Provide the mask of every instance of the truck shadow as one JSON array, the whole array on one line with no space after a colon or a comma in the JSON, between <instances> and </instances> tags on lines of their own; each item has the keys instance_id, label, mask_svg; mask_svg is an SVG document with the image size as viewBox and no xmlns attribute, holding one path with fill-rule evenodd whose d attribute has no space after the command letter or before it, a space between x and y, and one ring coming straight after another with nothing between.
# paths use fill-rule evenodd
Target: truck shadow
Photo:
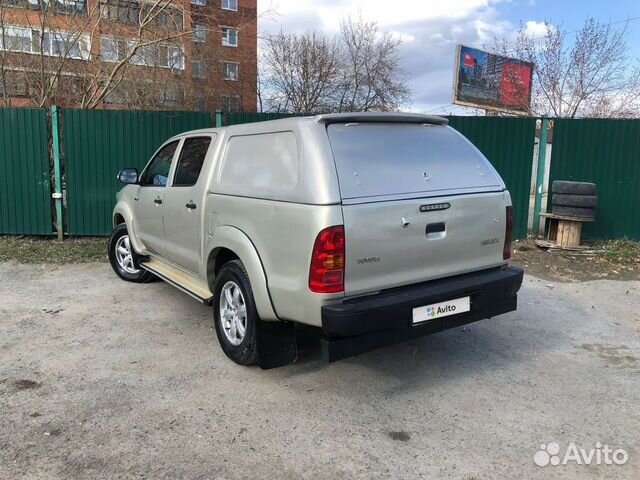
<instances>
[{"instance_id":1,"label":"truck shadow","mask_svg":"<svg viewBox=\"0 0 640 480\"><path fill-rule=\"evenodd\" d=\"M321 333L319 329L305 328L298 332L299 357L295 365L283 368L291 377L324 371L344 374L351 371L356 375L378 375L398 381L409 389L414 380L422 384L426 381L436 382L498 370L504 370L521 363L528 362L546 351L571 350L572 344L568 336L559 331L550 332L541 325L528 325L515 313L498 318L480 322L385 347L329 364L322 358L320 344Z\"/></svg>"}]
</instances>

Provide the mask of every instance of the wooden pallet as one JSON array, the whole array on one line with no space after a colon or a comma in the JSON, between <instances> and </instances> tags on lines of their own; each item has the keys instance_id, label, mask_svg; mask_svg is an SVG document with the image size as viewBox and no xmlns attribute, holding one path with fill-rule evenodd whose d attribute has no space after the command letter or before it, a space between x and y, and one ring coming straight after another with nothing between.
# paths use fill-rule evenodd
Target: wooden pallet
<instances>
[{"instance_id":1,"label":"wooden pallet","mask_svg":"<svg viewBox=\"0 0 640 480\"><path fill-rule=\"evenodd\" d=\"M594 249L590 246L586 245L572 246L563 246L551 241L539 239L535 241L535 242L538 247L546 249L550 252L564 252L573 255L598 255L606 252L605 250L599 249Z\"/></svg>"}]
</instances>

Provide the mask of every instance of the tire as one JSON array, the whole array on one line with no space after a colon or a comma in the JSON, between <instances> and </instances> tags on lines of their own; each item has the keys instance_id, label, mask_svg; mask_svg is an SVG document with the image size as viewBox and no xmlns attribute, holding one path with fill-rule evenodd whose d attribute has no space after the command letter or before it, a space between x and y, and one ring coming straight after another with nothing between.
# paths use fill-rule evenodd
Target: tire
<instances>
[{"instance_id":1,"label":"tire","mask_svg":"<svg viewBox=\"0 0 640 480\"><path fill-rule=\"evenodd\" d=\"M233 260L224 264L217 276L214 288L213 306L214 320L217 336L222 349L228 358L240 365L248 365L255 364L258 358L257 345L257 331L259 319L249 278L247 273L241 261ZM244 319L241 317L244 310Z\"/></svg>"},{"instance_id":2,"label":"tire","mask_svg":"<svg viewBox=\"0 0 640 480\"><path fill-rule=\"evenodd\" d=\"M596 208L598 201L598 197L589 195L581 195L559 194L554 194L552 198L552 204L557 205L574 207L589 208Z\"/></svg>"},{"instance_id":3,"label":"tire","mask_svg":"<svg viewBox=\"0 0 640 480\"><path fill-rule=\"evenodd\" d=\"M582 182L562 181L554 181L552 184L552 193L557 194L580 195L584 195L595 196L597 193L597 186L593 183Z\"/></svg>"},{"instance_id":4,"label":"tire","mask_svg":"<svg viewBox=\"0 0 640 480\"><path fill-rule=\"evenodd\" d=\"M117 275L123 280L135 283L146 283L153 280L154 276L149 272L139 267L139 263L144 258L136 253L128 239L128 233L126 224L119 224L112 232L108 242L108 255L111 266ZM129 264L123 263L123 259L124 251L128 249L131 259Z\"/></svg>"},{"instance_id":5,"label":"tire","mask_svg":"<svg viewBox=\"0 0 640 480\"><path fill-rule=\"evenodd\" d=\"M594 219L595 217L595 209L591 208L578 207L557 205L553 205L552 212L553 214L558 215L583 218Z\"/></svg>"}]
</instances>

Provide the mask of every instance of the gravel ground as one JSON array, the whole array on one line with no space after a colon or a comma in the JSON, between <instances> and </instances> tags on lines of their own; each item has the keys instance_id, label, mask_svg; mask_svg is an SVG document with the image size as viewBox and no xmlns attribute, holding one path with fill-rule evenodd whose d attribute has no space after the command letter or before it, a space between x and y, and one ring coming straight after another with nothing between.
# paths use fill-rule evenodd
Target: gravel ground
<instances>
[{"instance_id":1,"label":"gravel ground","mask_svg":"<svg viewBox=\"0 0 640 480\"><path fill-rule=\"evenodd\" d=\"M136 286L118 280L105 263L49 267L0 262L0 479L235 478L440 478L481 479L510 478L638 478L640 464L640 282L603 280L550 285L548 281L526 276L517 312L325 366L313 341L295 365L271 371L236 366L225 358L213 333L211 310L162 282ZM589 450L598 442L629 452L626 465L582 465L536 466L533 459L543 443L559 442L562 454L570 442Z\"/></svg>"}]
</instances>

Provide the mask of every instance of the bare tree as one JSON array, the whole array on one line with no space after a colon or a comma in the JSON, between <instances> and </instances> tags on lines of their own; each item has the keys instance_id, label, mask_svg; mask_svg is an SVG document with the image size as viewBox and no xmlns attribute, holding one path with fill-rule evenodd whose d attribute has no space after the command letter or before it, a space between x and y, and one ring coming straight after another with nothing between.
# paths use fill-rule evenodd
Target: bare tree
<instances>
[{"instance_id":1,"label":"bare tree","mask_svg":"<svg viewBox=\"0 0 640 480\"><path fill-rule=\"evenodd\" d=\"M341 23L340 36L343 57L341 70L340 95L337 106L337 111L365 111L374 110L381 111L396 110L408 100L410 93L404 78L404 72L401 66L399 50L401 40L386 32L380 32L376 22L368 22L361 18L355 20L350 17Z\"/></svg>"},{"instance_id":2,"label":"bare tree","mask_svg":"<svg viewBox=\"0 0 640 480\"><path fill-rule=\"evenodd\" d=\"M301 34L286 34L282 32L276 35L268 36L263 43L262 69L260 87L260 97L270 110L312 113L328 111L385 111L397 109L409 99L409 90L402 70L399 49L401 42L390 34L380 32L376 23L348 18L342 22L339 35L331 36L316 32Z\"/></svg>"},{"instance_id":3,"label":"bare tree","mask_svg":"<svg viewBox=\"0 0 640 480\"><path fill-rule=\"evenodd\" d=\"M270 104L277 104L285 110L290 110L297 113L322 111L330 108L329 100L334 94L340 66L340 56L339 47L336 40L315 32L304 34L288 34L281 33L268 37L265 41L265 62L268 67L268 75L273 93Z\"/></svg>"},{"instance_id":4,"label":"bare tree","mask_svg":"<svg viewBox=\"0 0 640 480\"><path fill-rule=\"evenodd\" d=\"M588 18L572 40L561 28L546 22L544 35L541 39L529 33L523 25L517 33L514 49L507 41L498 42L498 49L503 53L535 63L532 100L530 114L560 117L620 117L637 116L640 111L638 100L640 92L640 68L630 67L626 25L620 28Z\"/></svg>"}]
</instances>

